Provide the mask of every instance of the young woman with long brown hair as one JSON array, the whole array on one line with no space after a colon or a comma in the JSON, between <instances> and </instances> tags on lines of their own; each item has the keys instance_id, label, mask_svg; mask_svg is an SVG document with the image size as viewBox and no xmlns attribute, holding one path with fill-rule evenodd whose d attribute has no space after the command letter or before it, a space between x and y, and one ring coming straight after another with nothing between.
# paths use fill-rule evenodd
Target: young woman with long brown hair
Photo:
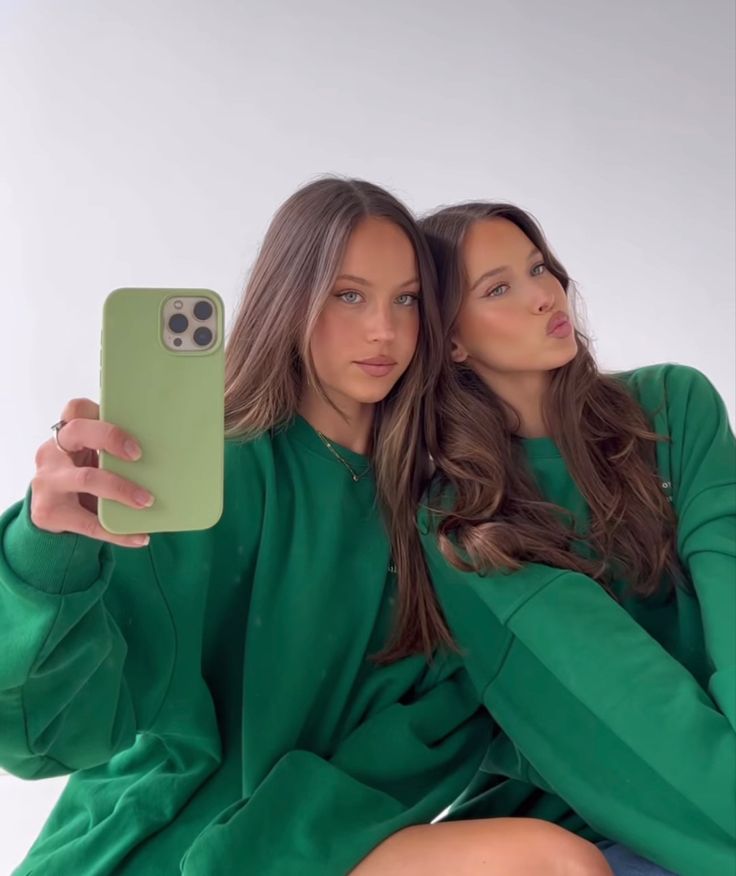
<instances>
[{"instance_id":1,"label":"young woman with long brown hair","mask_svg":"<svg viewBox=\"0 0 736 876\"><path fill-rule=\"evenodd\" d=\"M423 404L441 361L439 316L432 259L410 213L387 192L366 182L326 178L304 187L282 205L267 232L227 344L225 502L220 522L206 531L153 534L147 544L102 530L95 514L98 496L143 508L134 483L98 469L99 449L133 460L143 451L118 425L100 421L98 405L82 398L66 404L61 426L36 452L36 472L25 498L0 515L0 765L29 780L71 773L71 778L17 875L140 873L202 875L216 873L341 876L356 866L360 875L489 873L610 874L601 854L587 841L538 819L427 825L463 790L484 755L491 726L460 663L446 651L429 665L426 654L447 638L427 575L413 516L424 479Z\"/></svg>"},{"instance_id":2,"label":"young woman with long brown hair","mask_svg":"<svg viewBox=\"0 0 736 876\"><path fill-rule=\"evenodd\" d=\"M599 371L574 311L573 284L533 217L511 204L474 202L444 208L421 221L438 267L445 340L445 360L428 426L428 446L437 470L422 519L425 549L441 606L480 696L499 725L483 766L455 817L521 814L547 818L593 840L620 843L683 876L722 876L736 865L736 447L721 398L707 379L693 368L661 364L612 375ZM640 858L615 873L663 872Z\"/></svg>"}]
</instances>

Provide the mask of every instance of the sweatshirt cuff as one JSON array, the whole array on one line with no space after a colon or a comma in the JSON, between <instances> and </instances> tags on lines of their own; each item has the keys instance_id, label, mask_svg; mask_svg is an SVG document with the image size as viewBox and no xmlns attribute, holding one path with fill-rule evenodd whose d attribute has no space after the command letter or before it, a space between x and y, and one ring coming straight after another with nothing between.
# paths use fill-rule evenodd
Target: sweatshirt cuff
<instances>
[{"instance_id":1,"label":"sweatshirt cuff","mask_svg":"<svg viewBox=\"0 0 736 876\"><path fill-rule=\"evenodd\" d=\"M100 577L102 553L110 548L104 542L74 533L54 533L38 528L30 518L31 490L29 486L24 499L12 505L0 515L0 580L6 578L44 592L59 595L85 590Z\"/></svg>"}]
</instances>

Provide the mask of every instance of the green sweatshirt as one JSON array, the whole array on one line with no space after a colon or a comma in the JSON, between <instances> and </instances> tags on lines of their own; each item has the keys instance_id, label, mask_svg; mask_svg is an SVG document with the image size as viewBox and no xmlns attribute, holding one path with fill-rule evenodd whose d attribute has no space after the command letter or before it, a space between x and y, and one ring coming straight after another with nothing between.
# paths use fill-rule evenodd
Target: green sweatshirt
<instances>
[{"instance_id":1,"label":"green sweatshirt","mask_svg":"<svg viewBox=\"0 0 736 876\"><path fill-rule=\"evenodd\" d=\"M691 586L677 591L675 598L625 599L619 604L588 576L531 563L514 573L482 576L456 571L443 560L424 520L425 546L439 597L480 696L498 725L483 765L453 818L517 814L546 818L592 838L609 837L683 876L725 876L736 871L736 447L721 398L703 375L687 366L660 365L618 375L649 415L656 431L672 440L658 445L658 465L662 488L671 499L678 517L677 549ZM590 515L552 439L524 440L527 461L545 498L574 512L579 534L584 535ZM615 586L621 595L627 582L618 581Z\"/></svg>"},{"instance_id":2,"label":"green sweatshirt","mask_svg":"<svg viewBox=\"0 0 736 876\"><path fill-rule=\"evenodd\" d=\"M406 825L429 821L458 796L478 769L489 743L491 726L458 659L439 659L430 666L419 655L381 668L367 658L384 644L392 615L395 586L388 539L376 505L374 481L370 475L356 483L303 418L286 430L247 443L226 441L225 511L217 526L201 532L154 534L147 549L125 549L69 533L53 534L38 529L29 518L30 493L0 516L0 766L27 780L73 774L32 849L15 874L88 876L115 873L198 876L220 873L343 876L385 838ZM367 459L342 448L340 452L354 467L364 468Z\"/></svg>"}]
</instances>

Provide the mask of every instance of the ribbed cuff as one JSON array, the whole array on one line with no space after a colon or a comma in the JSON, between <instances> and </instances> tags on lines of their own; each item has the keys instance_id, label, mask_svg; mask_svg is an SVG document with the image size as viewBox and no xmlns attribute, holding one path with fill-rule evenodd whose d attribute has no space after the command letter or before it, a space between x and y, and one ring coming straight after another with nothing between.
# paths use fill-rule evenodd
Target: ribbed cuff
<instances>
[{"instance_id":1,"label":"ribbed cuff","mask_svg":"<svg viewBox=\"0 0 736 876\"><path fill-rule=\"evenodd\" d=\"M70 593L85 590L100 577L102 550L110 548L104 542L74 533L52 533L38 528L30 518L31 489L30 485L24 499L10 506L0 517L0 579L9 572L22 582L31 587L50 594Z\"/></svg>"}]
</instances>

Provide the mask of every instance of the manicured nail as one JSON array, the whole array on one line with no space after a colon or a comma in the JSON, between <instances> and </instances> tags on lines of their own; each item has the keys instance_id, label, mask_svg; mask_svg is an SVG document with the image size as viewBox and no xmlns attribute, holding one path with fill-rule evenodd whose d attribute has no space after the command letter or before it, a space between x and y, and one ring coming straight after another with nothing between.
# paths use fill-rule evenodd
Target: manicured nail
<instances>
[{"instance_id":1,"label":"manicured nail","mask_svg":"<svg viewBox=\"0 0 736 876\"><path fill-rule=\"evenodd\" d=\"M154 503L154 498L151 494L144 490L136 490L134 494L134 499L138 505L145 507L149 507Z\"/></svg>"},{"instance_id":2,"label":"manicured nail","mask_svg":"<svg viewBox=\"0 0 736 876\"><path fill-rule=\"evenodd\" d=\"M140 546L149 545L150 537L146 535L144 536L137 536L132 539L133 544Z\"/></svg>"},{"instance_id":3,"label":"manicured nail","mask_svg":"<svg viewBox=\"0 0 736 876\"><path fill-rule=\"evenodd\" d=\"M137 443L129 439L124 442L124 449L126 453L131 459L136 460L141 457L142 453L141 449Z\"/></svg>"}]
</instances>

